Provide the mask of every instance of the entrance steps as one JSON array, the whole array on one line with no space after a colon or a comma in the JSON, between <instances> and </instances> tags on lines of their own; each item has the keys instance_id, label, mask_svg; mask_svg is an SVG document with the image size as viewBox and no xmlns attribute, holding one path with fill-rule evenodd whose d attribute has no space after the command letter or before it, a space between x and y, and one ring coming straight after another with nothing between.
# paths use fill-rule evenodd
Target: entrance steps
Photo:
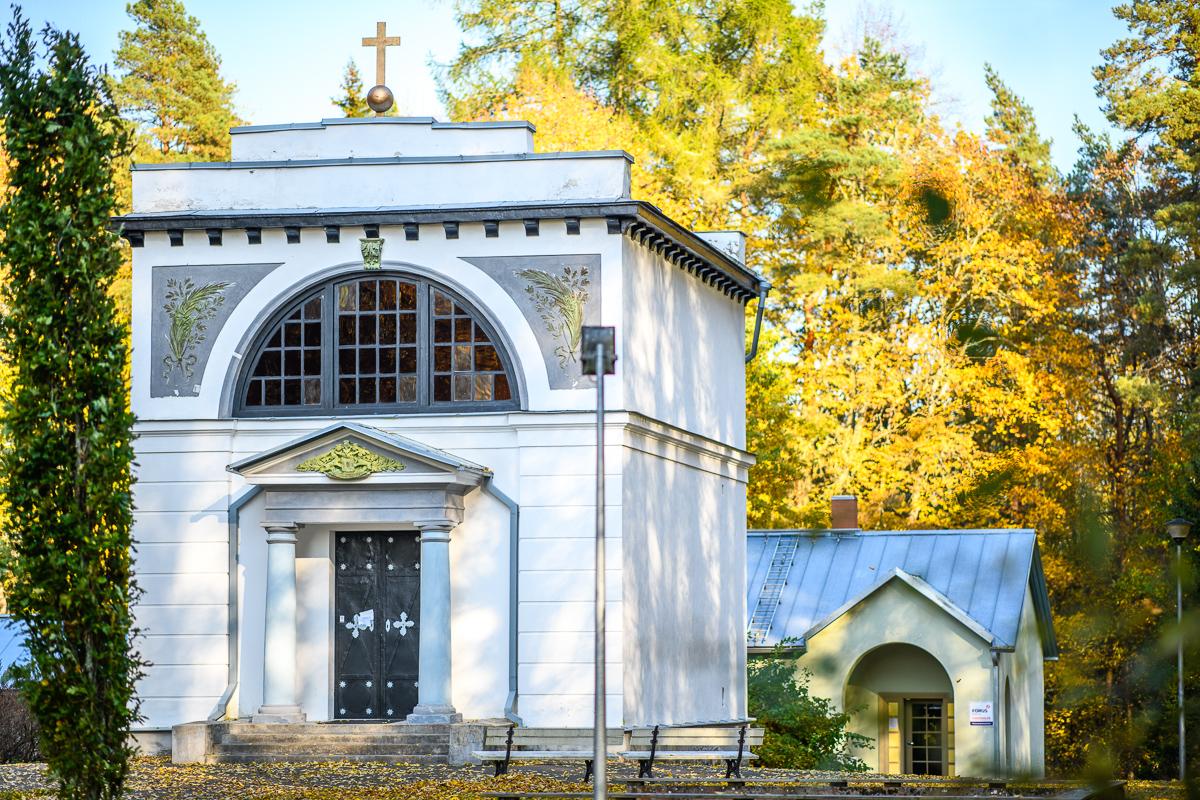
<instances>
[{"instance_id":1,"label":"entrance steps","mask_svg":"<svg viewBox=\"0 0 1200 800\"><path fill-rule=\"evenodd\" d=\"M246 721L210 724L203 760L208 763L334 761L447 764L450 759L451 725L421 725L402 723L311 723L257 724Z\"/></svg>"}]
</instances>

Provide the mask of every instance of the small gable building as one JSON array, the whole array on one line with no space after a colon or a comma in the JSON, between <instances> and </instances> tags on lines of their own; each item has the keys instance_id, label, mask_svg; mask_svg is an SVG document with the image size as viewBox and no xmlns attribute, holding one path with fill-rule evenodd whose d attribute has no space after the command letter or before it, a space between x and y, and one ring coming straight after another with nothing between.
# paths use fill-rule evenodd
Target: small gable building
<instances>
[{"instance_id":1,"label":"small gable building","mask_svg":"<svg viewBox=\"0 0 1200 800\"><path fill-rule=\"evenodd\" d=\"M810 691L851 714L850 730L869 738L874 746L854 753L874 772L952 776L1044 775L1044 661L1056 660L1058 653L1035 531L1027 530L864 531L857 528L853 498L835 498L834 524L842 518L844 527L817 531L753 530L748 535L747 579L748 641L751 657L783 647L811 674ZM849 520L836 505L850 506Z\"/></svg>"}]
</instances>

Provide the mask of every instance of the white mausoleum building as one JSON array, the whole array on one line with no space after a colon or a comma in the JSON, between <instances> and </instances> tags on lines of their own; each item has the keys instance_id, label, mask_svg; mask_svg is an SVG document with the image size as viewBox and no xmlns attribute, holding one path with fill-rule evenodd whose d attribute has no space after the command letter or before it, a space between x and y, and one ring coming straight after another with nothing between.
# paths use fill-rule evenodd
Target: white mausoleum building
<instances>
[{"instance_id":1,"label":"white mausoleum building","mask_svg":"<svg viewBox=\"0 0 1200 800\"><path fill-rule=\"evenodd\" d=\"M425 723L508 717L532 726L587 726L592 706L594 383L579 371L580 326L600 324L617 327L618 372L606 381L608 516L608 724L729 719L745 715L745 564L744 311L766 287L745 265L740 234L695 234L630 196L629 156L622 152L534 153L532 127L525 123L448 124L426 119L376 118L234 129L231 162L136 166L132 213L120 220L134 253L132 403L137 417L136 576L145 593L135 611L149 668L138 687L146 735L196 720L411 720Z\"/></svg>"}]
</instances>

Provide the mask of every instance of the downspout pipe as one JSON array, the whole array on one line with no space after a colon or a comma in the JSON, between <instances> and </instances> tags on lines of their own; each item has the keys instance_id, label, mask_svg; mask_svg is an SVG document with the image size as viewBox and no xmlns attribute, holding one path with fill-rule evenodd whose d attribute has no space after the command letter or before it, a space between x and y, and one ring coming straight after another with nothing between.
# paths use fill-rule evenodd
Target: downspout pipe
<instances>
[{"instance_id":1,"label":"downspout pipe","mask_svg":"<svg viewBox=\"0 0 1200 800\"><path fill-rule=\"evenodd\" d=\"M504 715L506 719L518 725L524 725L516 711L518 700L518 671L519 667L518 648L519 581L520 525L520 506L493 484L493 476L488 474L482 484L482 490L504 504L509 512L509 613L508 678L509 688L504 709Z\"/></svg>"},{"instance_id":2,"label":"downspout pipe","mask_svg":"<svg viewBox=\"0 0 1200 800\"><path fill-rule=\"evenodd\" d=\"M993 734L993 776L1002 777L1000 745L1000 711L1001 707L1000 692L1000 664L1001 650L993 647L991 651L993 686L992 730Z\"/></svg>"},{"instance_id":3,"label":"downspout pipe","mask_svg":"<svg viewBox=\"0 0 1200 800\"><path fill-rule=\"evenodd\" d=\"M226 716L229 703L238 685L239 661L239 645L238 641L239 627L239 578L238 574L239 558L239 526L241 509L263 491L263 486L257 485L250 488L229 505L227 513L228 535L228 625L227 629L228 645L228 670L227 685L207 719L210 723L218 721Z\"/></svg>"},{"instance_id":4,"label":"downspout pipe","mask_svg":"<svg viewBox=\"0 0 1200 800\"><path fill-rule=\"evenodd\" d=\"M764 280L760 282L756 314L751 346L749 352L745 357L745 363L749 363L754 360L757 354L762 321L766 299L769 292L772 287L770 283Z\"/></svg>"}]
</instances>

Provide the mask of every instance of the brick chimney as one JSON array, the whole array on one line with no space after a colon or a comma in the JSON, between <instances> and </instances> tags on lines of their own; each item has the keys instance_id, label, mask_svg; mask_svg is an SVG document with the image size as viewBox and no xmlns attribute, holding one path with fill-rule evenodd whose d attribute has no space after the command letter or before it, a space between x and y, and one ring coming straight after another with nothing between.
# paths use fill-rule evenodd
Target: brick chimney
<instances>
[{"instance_id":1,"label":"brick chimney","mask_svg":"<svg viewBox=\"0 0 1200 800\"><path fill-rule=\"evenodd\" d=\"M857 499L852 495L838 495L831 498L831 527L835 530L859 530Z\"/></svg>"}]
</instances>

